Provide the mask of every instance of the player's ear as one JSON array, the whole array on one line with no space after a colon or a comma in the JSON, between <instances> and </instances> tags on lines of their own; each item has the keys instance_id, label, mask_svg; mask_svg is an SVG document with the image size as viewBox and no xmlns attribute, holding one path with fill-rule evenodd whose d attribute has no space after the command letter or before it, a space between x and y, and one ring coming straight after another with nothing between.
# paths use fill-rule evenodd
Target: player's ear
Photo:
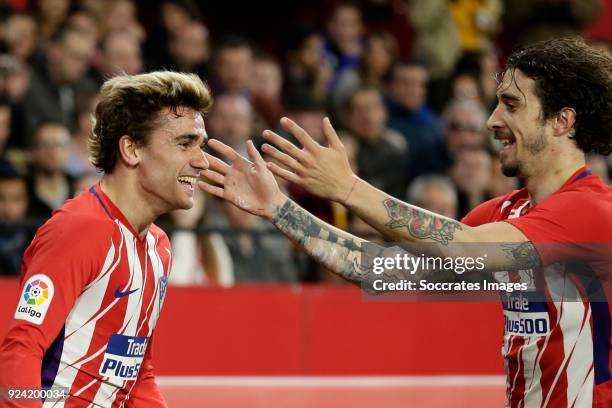
<instances>
[{"instance_id":1,"label":"player's ear","mask_svg":"<svg viewBox=\"0 0 612 408\"><path fill-rule=\"evenodd\" d=\"M574 133L574 129L576 118L576 111L572 108L567 107L561 109L557 114L555 118L554 123L555 135L558 136L564 135L568 133Z\"/></svg>"},{"instance_id":2,"label":"player's ear","mask_svg":"<svg viewBox=\"0 0 612 408\"><path fill-rule=\"evenodd\" d=\"M121 161L129 167L133 167L137 166L140 161L140 157L137 143L128 135L123 135L119 140L119 152Z\"/></svg>"}]
</instances>

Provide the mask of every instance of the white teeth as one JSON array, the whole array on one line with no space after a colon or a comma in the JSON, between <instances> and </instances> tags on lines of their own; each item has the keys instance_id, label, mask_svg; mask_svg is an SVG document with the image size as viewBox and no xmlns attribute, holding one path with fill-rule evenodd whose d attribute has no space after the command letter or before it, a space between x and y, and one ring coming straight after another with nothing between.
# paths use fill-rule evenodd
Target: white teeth
<instances>
[{"instance_id":1,"label":"white teeth","mask_svg":"<svg viewBox=\"0 0 612 408\"><path fill-rule=\"evenodd\" d=\"M188 184L194 185L196 181L196 179L195 177L185 176L181 176L177 178L179 182L190 183Z\"/></svg>"}]
</instances>

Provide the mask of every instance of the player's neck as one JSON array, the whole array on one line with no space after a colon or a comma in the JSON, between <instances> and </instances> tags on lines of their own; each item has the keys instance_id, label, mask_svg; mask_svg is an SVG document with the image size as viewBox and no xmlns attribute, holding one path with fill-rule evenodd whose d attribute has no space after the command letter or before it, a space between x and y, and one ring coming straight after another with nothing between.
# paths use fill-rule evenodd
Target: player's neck
<instances>
[{"instance_id":1,"label":"player's neck","mask_svg":"<svg viewBox=\"0 0 612 408\"><path fill-rule=\"evenodd\" d=\"M104 176L100 182L101 189L106 195L121 212L141 239L145 236L150 226L158 215L153 209L146 205L147 201L142 198L139 193L139 189L131 184L128 177L118 173L111 173Z\"/></svg>"},{"instance_id":2,"label":"player's neck","mask_svg":"<svg viewBox=\"0 0 612 408\"><path fill-rule=\"evenodd\" d=\"M529 193L531 205L537 204L561 188L566 181L579 169L585 165L585 158L583 153L579 152L568 152L568 154L559 154L555 157L550 157L549 160L541 160L538 165L525 180L526 186Z\"/></svg>"}]
</instances>

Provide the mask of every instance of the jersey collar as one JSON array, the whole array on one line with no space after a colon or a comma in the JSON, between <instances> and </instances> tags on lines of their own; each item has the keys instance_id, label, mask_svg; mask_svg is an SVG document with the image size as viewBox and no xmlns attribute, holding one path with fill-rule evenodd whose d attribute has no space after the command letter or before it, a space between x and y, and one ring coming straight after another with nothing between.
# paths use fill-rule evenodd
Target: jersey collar
<instances>
[{"instance_id":1,"label":"jersey collar","mask_svg":"<svg viewBox=\"0 0 612 408\"><path fill-rule=\"evenodd\" d=\"M119 220L123 225L127 227L134 236L139 240L141 240L139 235L124 215L116 205L112 201L102 190L99 182L94 185L95 186L90 187L89 192L94 195L101 205L108 216L113 220Z\"/></svg>"}]
</instances>

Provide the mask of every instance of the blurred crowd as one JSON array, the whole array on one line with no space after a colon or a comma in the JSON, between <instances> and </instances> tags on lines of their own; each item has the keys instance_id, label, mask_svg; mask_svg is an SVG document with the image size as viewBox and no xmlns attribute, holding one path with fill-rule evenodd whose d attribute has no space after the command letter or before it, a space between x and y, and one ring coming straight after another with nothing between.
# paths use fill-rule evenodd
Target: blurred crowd
<instances>
[{"instance_id":1,"label":"blurred crowd","mask_svg":"<svg viewBox=\"0 0 612 408\"><path fill-rule=\"evenodd\" d=\"M261 145L261 131L269 128L285 135L278 127L281 116L289 116L323 144L322 119L329 115L347 148L354 169L363 178L390 195L458 220L481 202L520 187L521 181L501 175L497 146L486 129L486 119L496 103L496 75L508 52L523 44L558 36L580 36L604 14L605 2L593 0L410 0L303 2L304 17L279 30L274 48L253 41L248 32L213 32L209 27L223 27L222 23L208 21L201 4L192 0L164 0L153 2L126 0L0 0L0 275L18 275L22 255L38 225L66 200L86 190L102 176L88 162L87 141L99 86L109 77L161 69L195 72L211 86L216 103L205 119L208 134L244 154L248 138ZM175 253L171 283L178 285L209 284L226 286L243 282L334 281L333 276L297 251L288 240L272 231L265 221L199 192L194 209L175 212L158 220L170 235ZM296 202L326 221L371 240L382 241L381 235L339 205L321 200L279 179L280 184ZM612 167L609 158L589 154L589 167L607 182ZM610 53L610 36L588 38ZM324 18L308 19L310 7L322 7ZM155 21L141 19L144 8L155 7Z\"/></svg>"}]
</instances>

